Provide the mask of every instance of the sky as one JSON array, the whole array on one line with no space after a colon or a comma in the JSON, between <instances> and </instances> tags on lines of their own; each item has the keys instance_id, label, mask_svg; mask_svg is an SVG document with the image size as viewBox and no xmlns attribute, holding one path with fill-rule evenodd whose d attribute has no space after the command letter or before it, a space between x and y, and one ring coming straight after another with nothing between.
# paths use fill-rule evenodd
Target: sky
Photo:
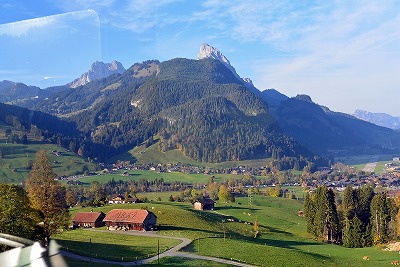
<instances>
[{"instance_id":1,"label":"sky","mask_svg":"<svg viewBox=\"0 0 400 267\"><path fill-rule=\"evenodd\" d=\"M0 0L0 80L11 80L41 87L64 84L78 77L87 70L94 61L110 62L115 59L128 68L135 63L151 59L163 61L178 57L196 59L200 47L204 42L219 49L230 61L240 76L251 78L255 86L262 91L268 88L273 88L290 97L300 94L309 94L314 102L328 107L333 110L352 114L356 109L387 113L400 117L399 99L400 94L400 1L394 0L369 1L281 0L79 0Z\"/></svg>"}]
</instances>

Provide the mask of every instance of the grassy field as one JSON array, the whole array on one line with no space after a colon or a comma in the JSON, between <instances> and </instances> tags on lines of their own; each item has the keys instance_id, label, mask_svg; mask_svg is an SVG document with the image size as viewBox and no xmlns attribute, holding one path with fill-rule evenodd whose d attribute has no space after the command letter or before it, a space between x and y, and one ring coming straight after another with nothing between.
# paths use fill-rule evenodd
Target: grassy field
<instances>
[{"instance_id":1,"label":"grassy field","mask_svg":"<svg viewBox=\"0 0 400 267\"><path fill-rule=\"evenodd\" d=\"M183 266L192 267L202 267L206 266L211 267L227 267L232 265L229 265L215 262L196 259L191 259L175 257L166 257L160 259L160 265L156 261L150 264L145 264L140 266L146 267L163 266L175 267L179 266L179 267ZM69 266L78 267L87 267L96 266L96 267L121 266L120 264L116 265L107 264L93 263L85 262L69 258L64 258Z\"/></svg>"},{"instance_id":2,"label":"grassy field","mask_svg":"<svg viewBox=\"0 0 400 267\"><path fill-rule=\"evenodd\" d=\"M352 166L361 171L370 160L370 158L375 156L377 155L357 155L359 156L354 156L340 157L336 159L347 165ZM375 173L380 174L383 170L384 172L384 165L387 163L392 162L392 158L396 156L397 155L389 154L381 154L383 155L379 155L379 158L378 163L375 169Z\"/></svg>"},{"instance_id":3,"label":"grassy field","mask_svg":"<svg viewBox=\"0 0 400 267\"><path fill-rule=\"evenodd\" d=\"M29 171L27 167L34 161L35 155L41 148L49 152L50 159L53 169L57 175L74 175L83 172L84 168L87 168L91 171L96 170L96 164L87 162L82 158L75 155L75 154L55 145L42 142L34 138L30 135L28 135L28 144L15 144L7 142L6 133L5 135L6 129L10 129L14 134L23 134L14 128L1 122L0 125L0 149L1 153L0 162L0 182L13 183L21 183L27 178ZM54 150L62 152L60 157L58 157L50 153Z\"/></svg>"},{"instance_id":4,"label":"grassy field","mask_svg":"<svg viewBox=\"0 0 400 267\"><path fill-rule=\"evenodd\" d=\"M25 145L19 144L10 144L0 143L0 148L3 152L3 156L0 160L0 181L10 183L22 183L28 176L29 171L27 168L29 162L34 162L36 152L43 149L49 152L50 158L54 172L58 175L75 175L83 172L84 168L87 168L91 171L96 170L96 164L87 162L83 159L70 152L67 151L63 148L50 144L29 144ZM58 157L50 153L54 150L61 151L62 155Z\"/></svg>"},{"instance_id":5,"label":"grassy field","mask_svg":"<svg viewBox=\"0 0 400 267\"><path fill-rule=\"evenodd\" d=\"M397 253L384 251L380 248L374 248L350 249L340 246L313 241L306 232L306 225L303 217L297 216L297 211L302 208L302 203L296 200L259 196L253 196L252 206L248 205L247 198L237 198L235 203L217 203L215 211L194 211L190 203L161 202L141 204L132 204L110 205L93 210L107 212L114 208L134 208L147 207L157 215L160 235L164 235L189 238L195 240L183 251L205 255L231 259L259 266L388 266L392 260L400 260L400 255ZM253 228L252 224L256 215L260 223L260 234L257 238L253 238ZM72 210L73 214L78 211L87 211L92 208L77 208ZM371 259L367 262L362 259L366 254Z\"/></svg>"},{"instance_id":6,"label":"grassy field","mask_svg":"<svg viewBox=\"0 0 400 267\"><path fill-rule=\"evenodd\" d=\"M189 164L195 166L203 166L217 168L229 168L235 166L244 165L249 167L253 167L266 166L271 159L259 159L251 160L235 161L231 161L219 163L208 163L198 162L191 159L185 156L181 151L177 149L173 149L166 152L163 152L158 149L158 145L159 139L155 137L154 144L146 148L145 145L142 145L134 148L126 153L121 154L109 159L109 162L115 162L118 160L132 161L136 161L140 164L145 164L152 163L156 164L161 163L179 163Z\"/></svg>"},{"instance_id":7,"label":"grassy field","mask_svg":"<svg viewBox=\"0 0 400 267\"><path fill-rule=\"evenodd\" d=\"M176 182L195 183L207 183L212 175L200 174L187 174L179 172L163 173L159 173L155 171L134 170L130 171L127 171L131 174L128 176L122 176L123 171L120 171L115 174L106 174L96 175L79 178L79 181L83 182L85 186L89 186L92 181L97 181L100 183L104 183L109 181L113 179L127 181L144 179L149 180L162 179L166 182L171 182L178 181ZM231 179L238 179L243 177L242 175L222 174L214 174L214 181L218 182L222 182ZM62 182L66 184L66 181Z\"/></svg>"},{"instance_id":8,"label":"grassy field","mask_svg":"<svg viewBox=\"0 0 400 267\"><path fill-rule=\"evenodd\" d=\"M151 237L137 236L121 234L121 232L105 232L76 229L78 230L68 231L58 235L54 236L58 243L67 251L71 250L75 253L85 256L90 256L90 245L92 252L92 257L115 261L133 261L157 255L158 243L158 238ZM180 240L170 239L160 239L160 253L180 243Z\"/></svg>"}]
</instances>

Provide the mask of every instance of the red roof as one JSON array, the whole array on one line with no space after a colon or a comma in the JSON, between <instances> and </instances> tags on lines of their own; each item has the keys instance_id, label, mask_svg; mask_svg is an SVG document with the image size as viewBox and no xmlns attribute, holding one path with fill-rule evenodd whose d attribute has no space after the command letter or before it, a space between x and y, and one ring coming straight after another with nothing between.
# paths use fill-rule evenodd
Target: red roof
<instances>
[{"instance_id":1,"label":"red roof","mask_svg":"<svg viewBox=\"0 0 400 267\"><path fill-rule=\"evenodd\" d=\"M74 222L92 222L94 223L99 217L102 213L103 212L78 212L74 217L72 220Z\"/></svg>"},{"instance_id":2,"label":"red roof","mask_svg":"<svg viewBox=\"0 0 400 267\"><path fill-rule=\"evenodd\" d=\"M114 209L109 212L106 216L103 221L106 222L106 221L113 222L137 223L143 223L149 213L147 210L137 209Z\"/></svg>"}]
</instances>

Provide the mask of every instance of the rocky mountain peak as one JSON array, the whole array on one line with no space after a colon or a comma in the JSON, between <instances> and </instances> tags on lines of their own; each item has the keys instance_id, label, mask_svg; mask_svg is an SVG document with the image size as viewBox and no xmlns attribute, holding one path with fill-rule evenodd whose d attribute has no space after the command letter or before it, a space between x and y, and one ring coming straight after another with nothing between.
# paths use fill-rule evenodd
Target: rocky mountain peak
<instances>
[{"instance_id":1,"label":"rocky mountain peak","mask_svg":"<svg viewBox=\"0 0 400 267\"><path fill-rule=\"evenodd\" d=\"M250 78L241 78L237 73L234 67L231 65L229 60L216 48L204 43L200 48L200 50L197 56L198 60L200 60L206 58L211 58L219 61L223 63L238 79L244 82L246 86L249 85L253 87L255 87L254 86Z\"/></svg>"},{"instance_id":2,"label":"rocky mountain peak","mask_svg":"<svg viewBox=\"0 0 400 267\"><path fill-rule=\"evenodd\" d=\"M76 79L72 82L69 85L70 88L76 88L76 87L84 85L92 81L104 78L116 73L122 74L125 70L125 69L121 63L115 60L114 60L110 63L106 63L99 61L94 62L86 73L82 74L80 78Z\"/></svg>"},{"instance_id":3,"label":"rocky mountain peak","mask_svg":"<svg viewBox=\"0 0 400 267\"><path fill-rule=\"evenodd\" d=\"M233 68L230 63L229 61L218 49L211 46L205 43L200 47L200 50L198 54L198 59L210 58L215 59L220 61L229 68Z\"/></svg>"},{"instance_id":4,"label":"rocky mountain peak","mask_svg":"<svg viewBox=\"0 0 400 267\"><path fill-rule=\"evenodd\" d=\"M294 98L298 100L307 102L312 103L314 103L309 95L303 94L299 94L295 97Z\"/></svg>"},{"instance_id":5,"label":"rocky mountain peak","mask_svg":"<svg viewBox=\"0 0 400 267\"><path fill-rule=\"evenodd\" d=\"M252 80L249 78L242 78L242 80L252 86L254 86Z\"/></svg>"}]
</instances>

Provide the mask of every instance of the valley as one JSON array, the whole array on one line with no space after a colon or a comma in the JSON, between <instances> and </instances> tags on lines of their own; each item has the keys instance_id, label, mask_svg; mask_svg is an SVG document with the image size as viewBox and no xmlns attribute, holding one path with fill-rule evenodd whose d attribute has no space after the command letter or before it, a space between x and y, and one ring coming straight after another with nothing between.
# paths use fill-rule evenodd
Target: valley
<instances>
[{"instance_id":1,"label":"valley","mask_svg":"<svg viewBox=\"0 0 400 267\"><path fill-rule=\"evenodd\" d=\"M189 243L161 260L159 264L169 266L225 266L229 263L206 261L207 256L255 266L385 266L399 259L398 251L384 250L390 242L398 241L400 225L398 193L399 187L399 173L394 159L400 155L400 132L360 120L350 115L333 111L316 103L306 94L288 97L274 89L259 91L248 78L241 78L225 56L216 48L203 43L197 59L174 58L166 61L150 60L135 64L126 70L117 60L111 63L95 62L88 71L70 83L58 87L42 89L6 81L1 84L2 101L19 105L0 104L0 184L4 189L18 184L16 196L22 199L35 194L28 188L41 183L28 181L43 170L51 170L44 185L55 185L48 192L56 191L58 210L66 218L58 228L50 228L48 237L58 242L70 266L92 266L91 258L97 259L96 266L133 265L146 259L144 266L156 265L156 255L175 247L184 239ZM156 216L158 222L141 235L131 229L133 224L120 223L88 229L75 229L74 216L80 212L109 214L113 209L136 212L144 210ZM34 239L43 240L35 226L57 221L59 216L45 222L44 216L52 213L41 210L38 216L32 215L31 227L27 230ZM319 212L318 207L328 207L320 217L327 218L325 223L315 223L304 210L310 206ZM211 210L197 210L193 204L206 199L216 204ZM379 224L372 215L375 206L385 209ZM372 191L366 204L356 194L363 189ZM7 218L0 218L0 228L13 233ZM348 239L361 239L365 242L350 249ZM359 223L360 208L355 208L356 203L368 211L362 213L364 226ZM12 202L3 201L4 210L12 214ZM371 205L374 196L381 197L382 204ZM347 192L354 186L354 198L350 202ZM322 188L330 194L311 196ZM35 155L41 155L42 162L36 163ZM311 231L322 225L323 231ZM320 204L309 204L310 198ZM39 163L49 166L38 168ZM36 205L43 200L31 202Z\"/></svg>"}]
</instances>

